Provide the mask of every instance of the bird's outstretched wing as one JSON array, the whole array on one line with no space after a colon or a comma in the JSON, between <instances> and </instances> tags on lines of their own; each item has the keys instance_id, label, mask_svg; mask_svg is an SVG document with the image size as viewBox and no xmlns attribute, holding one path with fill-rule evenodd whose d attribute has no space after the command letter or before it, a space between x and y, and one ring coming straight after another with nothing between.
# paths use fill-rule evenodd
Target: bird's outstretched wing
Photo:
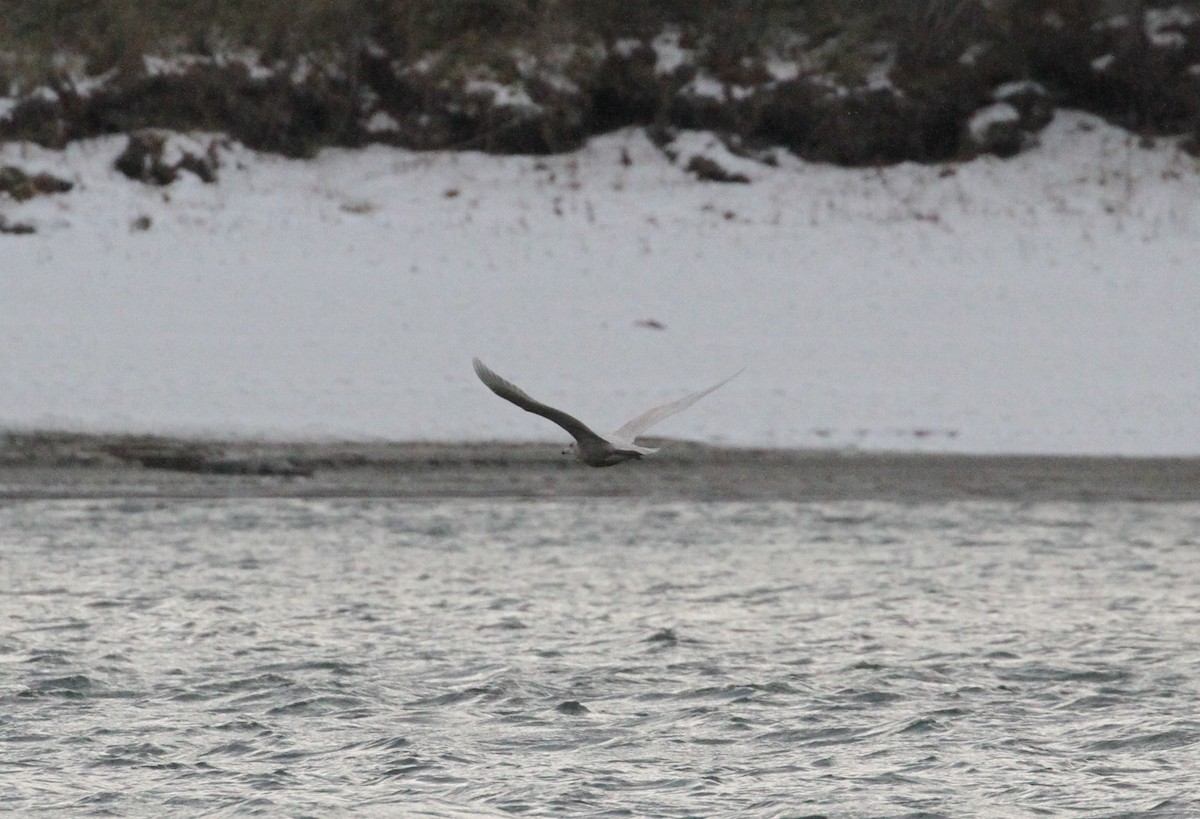
<instances>
[{"instance_id":1,"label":"bird's outstretched wing","mask_svg":"<svg viewBox=\"0 0 1200 819\"><path fill-rule=\"evenodd\" d=\"M730 381L742 372L740 369L737 373L709 388L689 395L677 400L651 409L630 420L608 437L612 440L631 443L640 435L652 426L669 417L689 407L697 401Z\"/></svg>"},{"instance_id":2,"label":"bird's outstretched wing","mask_svg":"<svg viewBox=\"0 0 1200 819\"><path fill-rule=\"evenodd\" d=\"M484 365L478 358L473 358L474 370L482 382L495 394L528 412L544 417L560 426L581 443L588 441L603 444L605 440L582 422L567 413L542 403L534 399L518 387L497 374Z\"/></svg>"}]
</instances>

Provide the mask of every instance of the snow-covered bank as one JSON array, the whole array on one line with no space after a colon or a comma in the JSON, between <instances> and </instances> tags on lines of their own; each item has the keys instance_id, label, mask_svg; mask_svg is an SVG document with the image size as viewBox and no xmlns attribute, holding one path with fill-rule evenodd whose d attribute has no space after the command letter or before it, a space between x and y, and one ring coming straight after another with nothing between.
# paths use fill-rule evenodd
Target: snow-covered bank
<instances>
[{"instance_id":1,"label":"snow-covered bank","mask_svg":"<svg viewBox=\"0 0 1200 819\"><path fill-rule=\"evenodd\" d=\"M501 402L477 382L469 364L473 354L538 397L609 429L647 406L692 391L748 364L744 375L654 432L726 444L979 452L1200 454L1200 175L1195 160L1163 141L1151 148L1089 116L1061 113L1036 148L1011 160L980 159L964 165L848 170L805 164L781 154L779 167L749 165L749 186L699 183L634 130L597 138L578 154L540 158L411 153L388 148L325 152L312 162L291 161L228 147L217 185L205 185L187 174L167 189L134 184L111 169L124 137L76 143L60 154L17 144L0 148L0 163L53 172L78 183L71 193L0 204L0 215L37 226L34 236L0 236L0 426L181 433L444 440L557 439L554 427Z\"/></svg>"}]
</instances>

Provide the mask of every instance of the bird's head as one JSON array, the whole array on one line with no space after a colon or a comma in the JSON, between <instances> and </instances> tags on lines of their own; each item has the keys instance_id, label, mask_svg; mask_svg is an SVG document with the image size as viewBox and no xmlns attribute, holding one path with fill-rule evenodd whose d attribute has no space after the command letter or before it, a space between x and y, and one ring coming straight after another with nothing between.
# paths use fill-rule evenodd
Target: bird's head
<instances>
[{"instance_id":1,"label":"bird's head","mask_svg":"<svg viewBox=\"0 0 1200 819\"><path fill-rule=\"evenodd\" d=\"M561 455L569 455L578 458L579 456L577 445L575 442L572 442L562 451Z\"/></svg>"}]
</instances>

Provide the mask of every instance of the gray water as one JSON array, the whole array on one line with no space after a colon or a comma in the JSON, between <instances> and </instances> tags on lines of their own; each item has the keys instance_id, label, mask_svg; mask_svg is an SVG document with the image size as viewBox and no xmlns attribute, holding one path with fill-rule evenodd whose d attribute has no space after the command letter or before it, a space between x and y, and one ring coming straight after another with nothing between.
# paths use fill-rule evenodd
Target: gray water
<instances>
[{"instance_id":1,"label":"gray water","mask_svg":"<svg viewBox=\"0 0 1200 819\"><path fill-rule=\"evenodd\" d=\"M1200 504L641 503L628 501L412 503L386 500L122 501L19 501L0 506L0 810L87 815L669 816L1200 816Z\"/></svg>"}]
</instances>

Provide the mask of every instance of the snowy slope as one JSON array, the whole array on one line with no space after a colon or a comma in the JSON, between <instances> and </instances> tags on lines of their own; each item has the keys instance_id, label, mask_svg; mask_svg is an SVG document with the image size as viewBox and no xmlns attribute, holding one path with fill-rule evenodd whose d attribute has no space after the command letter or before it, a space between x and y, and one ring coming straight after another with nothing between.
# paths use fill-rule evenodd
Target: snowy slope
<instances>
[{"instance_id":1,"label":"snowy slope","mask_svg":"<svg viewBox=\"0 0 1200 819\"><path fill-rule=\"evenodd\" d=\"M124 137L77 143L61 154L13 144L0 148L0 162L53 172L79 183L72 193L0 205L0 214L38 226L33 236L0 236L0 426L209 434L445 440L561 438L557 429L500 401L474 379L473 354L535 396L609 430L646 407L703 387L747 365L744 375L654 432L725 444L994 452L1200 454L1200 167L1168 143L1144 149L1126 134L1081 114L1060 114L1033 150L1012 160L980 159L964 165L851 170L805 164L781 155L779 168L744 163L751 185L696 182L634 130L598 138L579 154L544 158L410 153L389 148L326 152L311 162L292 161L228 147L216 186L188 177L165 190L128 181L110 168Z\"/></svg>"}]
</instances>

